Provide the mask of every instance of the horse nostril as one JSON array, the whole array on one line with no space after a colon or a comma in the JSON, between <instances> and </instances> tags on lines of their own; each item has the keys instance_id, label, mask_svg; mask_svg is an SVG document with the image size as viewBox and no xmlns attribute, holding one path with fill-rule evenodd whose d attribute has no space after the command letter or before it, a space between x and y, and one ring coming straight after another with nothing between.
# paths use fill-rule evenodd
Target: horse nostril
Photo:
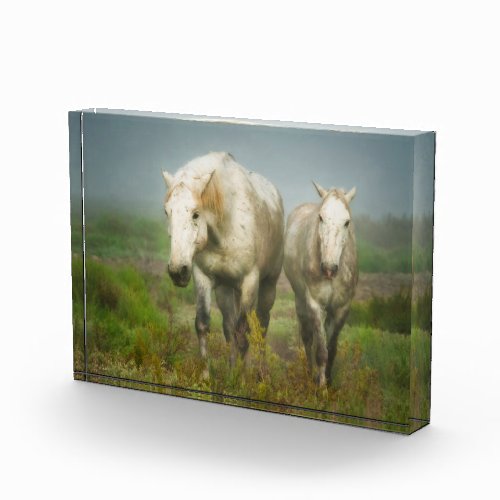
<instances>
[{"instance_id":1,"label":"horse nostril","mask_svg":"<svg viewBox=\"0 0 500 500\"><path fill-rule=\"evenodd\" d=\"M179 268L170 264L168 264L167 266L168 274L169 272L170 276L175 277L179 276L180 272L179 273Z\"/></svg>"},{"instance_id":2,"label":"horse nostril","mask_svg":"<svg viewBox=\"0 0 500 500\"><path fill-rule=\"evenodd\" d=\"M338 271L339 266L336 264L329 265L322 261L320 265L321 271L326 277L330 278L336 275Z\"/></svg>"},{"instance_id":3,"label":"horse nostril","mask_svg":"<svg viewBox=\"0 0 500 500\"><path fill-rule=\"evenodd\" d=\"M188 272L188 267L189 266L186 265L182 266L181 270L181 274L185 277Z\"/></svg>"}]
</instances>

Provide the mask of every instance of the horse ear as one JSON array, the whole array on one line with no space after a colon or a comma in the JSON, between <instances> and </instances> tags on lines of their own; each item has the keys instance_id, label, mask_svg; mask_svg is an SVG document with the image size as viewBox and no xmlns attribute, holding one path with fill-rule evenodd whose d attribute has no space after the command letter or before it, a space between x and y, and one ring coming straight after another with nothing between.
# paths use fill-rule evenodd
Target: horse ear
<instances>
[{"instance_id":1,"label":"horse ear","mask_svg":"<svg viewBox=\"0 0 500 500\"><path fill-rule=\"evenodd\" d=\"M162 174L167 188L170 188L173 182L173 176L169 173L167 171L163 171Z\"/></svg>"},{"instance_id":2,"label":"horse ear","mask_svg":"<svg viewBox=\"0 0 500 500\"><path fill-rule=\"evenodd\" d=\"M323 188L318 184L316 182L312 181L312 182L318 193L321 198L324 198L328 193L328 191Z\"/></svg>"},{"instance_id":3,"label":"horse ear","mask_svg":"<svg viewBox=\"0 0 500 500\"><path fill-rule=\"evenodd\" d=\"M350 191L345 194L345 198L348 204L349 202L349 205L354 198L356 194L356 187L353 187Z\"/></svg>"}]
</instances>

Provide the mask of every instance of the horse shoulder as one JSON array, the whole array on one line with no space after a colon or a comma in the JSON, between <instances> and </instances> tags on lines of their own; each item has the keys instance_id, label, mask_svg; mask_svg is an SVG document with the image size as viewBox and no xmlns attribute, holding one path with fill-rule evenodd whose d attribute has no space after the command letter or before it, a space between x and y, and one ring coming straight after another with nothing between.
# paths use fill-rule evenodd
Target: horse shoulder
<instances>
[{"instance_id":1,"label":"horse shoulder","mask_svg":"<svg viewBox=\"0 0 500 500\"><path fill-rule=\"evenodd\" d=\"M356 242L355 237L353 232L351 232L346 247L344 251L345 253L343 261L344 266L344 280L345 286L352 290L352 297L354 294L354 290L357 284L359 271L358 271Z\"/></svg>"},{"instance_id":2,"label":"horse shoulder","mask_svg":"<svg viewBox=\"0 0 500 500\"><path fill-rule=\"evenodd\" d=\"M310 224L311 225L310 215L313 211L314 205L310 204L300 206L293 210L288 219L285 241L285 270L288 278L294 289L295 293L299 292L304 295L306 289L310 287L312 281L311 262Z\"/></svg>"},{"instance_id":3,"label":"horse shoulder","mask_svg":"<svg viewBox=\"0 0 500 500\"><path fill-rule=\"evenodd\" d=\"M272 248L274 243L281 245L283 236L283 209L280 195L271 183L258 174L252 174L237 164L237 168L232 169L232 179L229 175L226 179L226 188L229 192L231 219L228 223L228 233L234 237L235 248L239 253L244 249L250 249L257 254Z\"/></svg>"}]
</instances>

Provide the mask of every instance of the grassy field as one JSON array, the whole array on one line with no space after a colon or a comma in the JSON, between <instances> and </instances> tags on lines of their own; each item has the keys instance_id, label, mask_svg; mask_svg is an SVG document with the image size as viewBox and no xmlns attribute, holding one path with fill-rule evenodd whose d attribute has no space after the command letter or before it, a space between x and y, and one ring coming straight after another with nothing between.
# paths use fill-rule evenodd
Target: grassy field
<instances>
[{"instance_id":1,"label":"grassy field","mask_svg":"<svg viewBox=\"0 0 500 500\"><path fill-rule=\"evenodd\" d=\"M305 407L395 422L406 422L409 417L428 418L429 407L430 337L430 294L427 290L415 301L404 287L387 297L374 296L367 300L354 302L348 322L341 333L331 388L319 391L307 372L305 354L298 335L292 292L285 287L279 287L267 338L263 340L258 322L251 319L250 350L246 361L230 368L228 348L222 334L220 313L214 306L208 345L210 379L203 381L194 324L194 296L192 285L184 289L174 287L165 272L168 244L164 223L143 219L128 219L115 214L89 221L87 228L87 299L88 371L106 375ZM81 307L83 270L81 256L73 253L75 369L83 370L83 320ZM371 246L391 260L391 251L371 242ZM78 246L78 229L74 233L74 249ZM410 364L410 352L415 362Z\"/></svg>"},{"instance_id":2,"label":"grassy field","mask_svg":"<svg viewBox=\"0 0 500 500\"><path fill-rule=\"evenodd\" d=\"M367 216L358 216L355 220L355 224L358 253L358 264L361 272L372 273L412 273L412 228L414 233L413 252L413 268L415 272L432 271L432 219L428 217L417 218L413 229L411 220L405 217L401 218L387 217L380 220L374 220ZM87 217L87 247L89 254L108 259L118 258L167 260L168 240L165 221L161 219L141 217L121 212L108 212L103 214ZM81 245L81 229L78 220L72 224L72 247L79 252Z\"/></svg>"}]
</instances>

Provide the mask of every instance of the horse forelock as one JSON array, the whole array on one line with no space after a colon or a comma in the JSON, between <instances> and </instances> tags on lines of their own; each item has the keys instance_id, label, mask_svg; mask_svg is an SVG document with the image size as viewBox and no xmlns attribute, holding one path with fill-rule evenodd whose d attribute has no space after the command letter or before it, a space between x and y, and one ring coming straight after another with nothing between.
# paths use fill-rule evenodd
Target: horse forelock
<instances>
[{"instance_id":1,"label":"horse forelock","mask_svg":"<svg viewBox=\"0 0 500 500\"><path fill-rule=\"evenodd\" d=\"M345 191L342 189L336 188L332 188L329 192L327 197L324 198L323 203L331 196L337 199L342 202L345 207L350 215L351 215L351 210L349 204L346 199L345 196Z\"/></svg>"},{"instance_id":2,"label":"horse forelock","mask_svg":"<svg viewBox=\"0 0 500 500\"><path fill-rule=\"evenodd\" d=\"M182 181L171 186L169 190L167 192L165 198L165 204L168 203L169 200L173 194L175 190L181 187L185 186L185 185Z\"/></svg>"}]
</instances>

